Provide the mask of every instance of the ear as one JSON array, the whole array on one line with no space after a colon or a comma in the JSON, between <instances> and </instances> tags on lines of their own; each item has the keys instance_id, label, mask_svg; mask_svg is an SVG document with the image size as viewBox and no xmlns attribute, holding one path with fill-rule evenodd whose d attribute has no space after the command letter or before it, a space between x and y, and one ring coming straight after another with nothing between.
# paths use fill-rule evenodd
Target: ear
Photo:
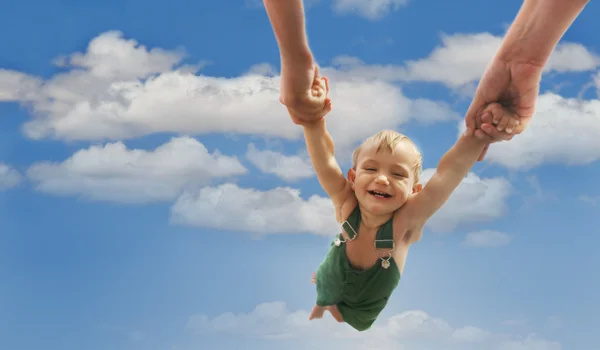
<instances>
[{"instance_id":1,"label":"ear","mask_svg":"<svg viewBox=\"0 0 600 350\"><path fill-rule=\"evenodd\" d=\"M351 187L353 191L355 187L355 185L356 173L354 168L353 170L352 168L348 170L348 175L347 173L348 179L351 183Z\"/></svg>"},{"instance_id":2,"label":"ear","mask_svg":"<svg viewBox=\"0 0 600 350\"><path fill-rule=\"evenodd\" d=\"M423 187L422 184L418 183L413 186L413 194L415 194L421 191Z\"/></svg>"}]
</instances>

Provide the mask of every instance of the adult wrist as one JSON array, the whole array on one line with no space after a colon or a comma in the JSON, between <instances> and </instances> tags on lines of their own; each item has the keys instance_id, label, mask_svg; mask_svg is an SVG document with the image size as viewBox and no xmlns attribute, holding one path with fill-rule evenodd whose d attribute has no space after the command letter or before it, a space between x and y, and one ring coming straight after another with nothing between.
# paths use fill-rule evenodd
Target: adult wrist
<instances>
[{"instance_id":1,"label":"adult wrist","mask_svg":"<svg viewBox=\"0 0 600 350\"><path fill-rule=\"evenodd\" d=\"M301 67L308 69L313 69L314 63L314 58L309 48L308 47L304 48L296 48L284 50L282 49L280 53L281 57L282 65L288 65L292 66L296 68Z\"/></svg>"}]
</instances>

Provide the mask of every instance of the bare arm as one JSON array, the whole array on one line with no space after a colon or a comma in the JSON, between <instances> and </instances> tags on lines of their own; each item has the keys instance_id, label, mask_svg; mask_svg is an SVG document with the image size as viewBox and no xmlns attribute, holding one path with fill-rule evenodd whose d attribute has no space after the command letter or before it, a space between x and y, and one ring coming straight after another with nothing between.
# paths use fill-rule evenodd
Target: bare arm
<instances>
[{"instance_id":1,"label":"bare arm","mask_svg":"<svg viewBox=\"0 0 600 350\"><path fill-rule=\"evenodd\" d=\"M500 60L527 63L540 67L544 66L555 47L564 34L581 12L590 0L525 0L513 23L507 33L497 56Z\"/></svg>"},{"instance_id":2,"label":"bare arm","mask_svg":"<svg viewBox=\"0 0 600 350\"><path fill-rule=\"evenodd\" d=\"M304 134L307 147L311 160L321 186L334 203L337 208L341 207L347 196L351 191L350 187L334 155L334 142L326 127L324 118L322 120L304 126Z\"/></svg>"},{"instance_id":3,"label":"bare arm","mask_svg":"<svg viewBox=\"0 0 600 350\"><path fill-rule=\"evenodd\" d=\"M453 147L442 157L434 174L423 189L412 198L405 211L411 223L411 228L419 232L427 220L448 200L450 196L476 162L487 143L478 139L471 134L461 136Z\"/></svg>"},{"instance_id":4,"label":"bare arm","mask_svg":"<svg viewBox=\"0 0 600 350\"><path fill-rule=\"evenodd\" d=\"M308 65L312 64L312 54L310 50L306 34L304 10L302 0L264 0L264 4L280 49L282 61L306 61Z\"/></svg>"}]
</instances>

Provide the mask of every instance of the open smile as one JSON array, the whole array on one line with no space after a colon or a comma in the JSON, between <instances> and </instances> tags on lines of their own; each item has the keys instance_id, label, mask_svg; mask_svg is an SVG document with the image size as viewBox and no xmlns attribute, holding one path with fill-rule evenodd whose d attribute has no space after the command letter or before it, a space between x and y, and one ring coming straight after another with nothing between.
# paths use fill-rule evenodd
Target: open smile
<instances>
[{"instance_id":1,"label":"open smile","mask_svg":"<svg viewBox=\"0 0 600 350\"><path fill-rule=\"evenodd\" d=\"M376 197L381 198L389 198L393 197L391 195L384 192L376 191L368 191L368 193Z\"/></svg>"}]
</instances>

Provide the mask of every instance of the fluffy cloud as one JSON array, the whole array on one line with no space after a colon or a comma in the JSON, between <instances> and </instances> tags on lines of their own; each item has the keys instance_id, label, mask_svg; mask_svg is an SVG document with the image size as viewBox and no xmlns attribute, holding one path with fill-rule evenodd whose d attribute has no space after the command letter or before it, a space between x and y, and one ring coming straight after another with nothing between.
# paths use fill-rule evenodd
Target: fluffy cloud
<instances>
[{"instance_id":1,"label":"fluffy cloud","mask_svg":"<svg viewBox=\"0 0 600 350\"><path fill-rule=\"evenodd\" d=\"M224 184L217 187L207 187L194 191L187 191L180 196L172 208L172 219L174 223L208 228L248 232L258 236L269 234L298 233L309 233L327 236L331 236L340 231L335 218L334 208L328 198L313 195L307 199L302 198L299 190L283 187L265 191L239 187L233 184ZM435 231L451 231L459 225L488 221L501 217L506 210L506 200L510 194L511 186L504 178L483 179L474 174L469 174L462 182L446 204L428 222L427 227ZM426 169L423 174L424 181L428 181L435 169Z\"/></svg>"},{"instance_id":2,"label":"fluffy cloud","mask_svg":"<svg viewBox=\"0 0 600 350\"><path fill-rule=\"evenodd\" d=\"M441 36L441 45L433 49L429 56L416 60L410 60L401 65L367 65L357 58L344 56L338 58L333 62L338 71L328 71L328 74L334 75L339 78L348 77L361 77L367 79L377 79L387 81L403 81L407 82L422 81L443 84L451 88L461 88L478 81L502 43L503 37L485 33L464 34L460 33L451 35L445 34ZM545 72L574 72L591 71L600 65L600 57L580 44L576 43L563 42L558 45L552 54L545 68Z\"/></svg>"},{"instance_id":3,"label":"fluffy cloud","mask_svg":"<svg viewBox=\"0 0 600 350\"><path fill-rule=\"evenodd\" d=\"M490 230L471 232L466 235L463 243L468 246L475 247L494 247L503 246L508 244L513 240L513 236L502 232Z\"/></svg>"},{"instance_id":4,"label":"fluffy cloud","mask_svg":"<svg viewBox=\"0 0 600 350\"><path fill-rule=\"evenodd\" d=\"M0 102L19 101L30 101L35 99L38 90L42 83L43 82L39 79L23 73L4 69L0 69Z\"/></svg>"},{"instance_id":5,"label":"fluffy cloud","mask_svg":"<svg viewBox=\"0 0 600 350\"><path fill-rule=\"evenodd\" d=\"M310 233L327 236L332 236L339 232L339 227L335 219L335 213L331 200L318 196L312 196L307 199L301 198L299 190L283 187L265 191L239 187L233 184L224 184L217 187L206 187L196 191L187 191L178 198L171 210L173 223L216 229L248 232L258 236L269 234L296 233Z\"/></svg>"},{"instance_id":6,"label":"fluffy cloud","mask_svg":"<svg viewBox=\"0 0 600 350\"><path fill-rule=\"evenodd\" d=\"M67 70L46 80L14 71L0 70L0 98L4 101L14 101L27 105L34 117L23 125L26 136L33 139L50 138L65 140L120 140L164 132L190 134L226 133L247 134L297 140L301 138L301 128L291 123L284 108L279 102L279 78L268 65L261 64L253 66L248 73L238 77L228 78L197 75L198 67L178 66L185 54L180 51L149 49L133 40L127 40L118 32L106 32L91 40L85 53L75 53L56 61ZM448 120L455 117L444 104L436 107L437 102L425 100L413 101L405 97L399 87L383 81L346 80L332 83L332 97L336 105L328 117L329 126L340 147L348 146L383 128L394 128L410 120L412 112L446 111L442 118ZM440 114L429 113L418 120L440 121Z\"/></svg>"},{"instance_id":7,"label":"fluffy cloud","mask_svg":"<svg viewBox=\"0 0 600 350\"><path fill-rule=\"evenodd\" d=\"M536 113L526 130L509 142L504 142L492 145L486 158L487 162L499 164L513 170L529 170L544 164L550 164L587 165L600 159L600 100L583 100L572 98L565 98L553 93L546 93L539 97ZM464 130L464 125L459 125L459 130Z\"/></svg>"},{"instance_id":8,"label":"fluffy cloud","mask_svg":"<svg viewBox=\"0 0 600 350\"><path fill-rule=\"evenodd\" d=\"M308 157L294 156L287 156L281 153L267 150L258 150L253 144L250 144L246 154L246 158L261 171L265 173L273 174L287 181L294 181L300 179L311 177L315 175L310 159Z\"/></svg>"},{"instance_id":9,"label":"fluffy cloud","mask_svg":"<svg viewBox=\"0 0 600 350\"><path fill-rule=\"evenodd\" d=\"M136 149L129 150L122 142L111 143L101 146L94 146L77 152L70 158L60 163L43 162L32 165L27 172L28 178L34 183L38 191L59 195L77 195L94 200L112 201L134 203L173 200L186 188L208 184L212 178L235 176L245 174L247 170L236 158L221 155L217 152L210 154L204 146L194 139L186 137L174 138L169 142L151 151Z\"/></svg>"},{"instance_id":10,"label":"fluffy cloud","mask_svg":"<svg viewBox=\"0 0 600 350\"><path fill-rule=\"evenodd\" d=\"M228 312L212 318L204 314L197 314L189 317L186 329L197 334L220 333L251 338L259 338L269 340L278 340L280 345L287 349L300 339L304 341L319 340L315 349L379 349L390 348L408 350L436 349L461 350L489 349L494 350L561 350L560 344L530 335L522 340L517 336L510 336L493 333L474 326L455 327L446 321L419 310L406 311L388 318L380 318L368 332L358 333L345 324L337 324L328 313L322 320L308 321L308 311L302 310L290 311L283 302L260 303L252 312L236 314ZM326 342L335 339L335 343Z\"/></svg>"},{"instance_id":11,"label":"fluffy cloud","mask_svg":"<svg viewBox=\"0 0 600 350\"><path fill-rule=\"evenodd\" d=\"M469 173L454 192L446 203L430 220L426 226L434 231L443 232L441 231L449 232L453 230L458 226L464 224L469 224L494 220L504 215L507 209L507 205L506 201L511 194L512 188L511 184L505 179L501 177L493 178L481 178L473 173ZM426 183L434 173L436 169L427 169L423 171L422 179Z\"/></svg>"},{"instance_id":12,"label":"fluffy cloud","mask_svg":"<svg viewBox=\"0 0 600 350\"><path fill-rule=\"evenodd\" d=\"M16 186L21 182L22 178L19 172L6 164L0 163L0 191L6 190Z\"/></svg>"},{"instance_id":13,"label":"fluffy cloud","mask_svg":"<svg viewBox=\"0 0 600 350\"><path fill-rule=\"evenodd\" d=\"M376 20L381 18L390 12L398 10L400 7L405 6L408 2L408 0L334 0L333 5L334 11L340 14L347 14L352 13L371 20Z\"/></svg>"}]
</instances>

